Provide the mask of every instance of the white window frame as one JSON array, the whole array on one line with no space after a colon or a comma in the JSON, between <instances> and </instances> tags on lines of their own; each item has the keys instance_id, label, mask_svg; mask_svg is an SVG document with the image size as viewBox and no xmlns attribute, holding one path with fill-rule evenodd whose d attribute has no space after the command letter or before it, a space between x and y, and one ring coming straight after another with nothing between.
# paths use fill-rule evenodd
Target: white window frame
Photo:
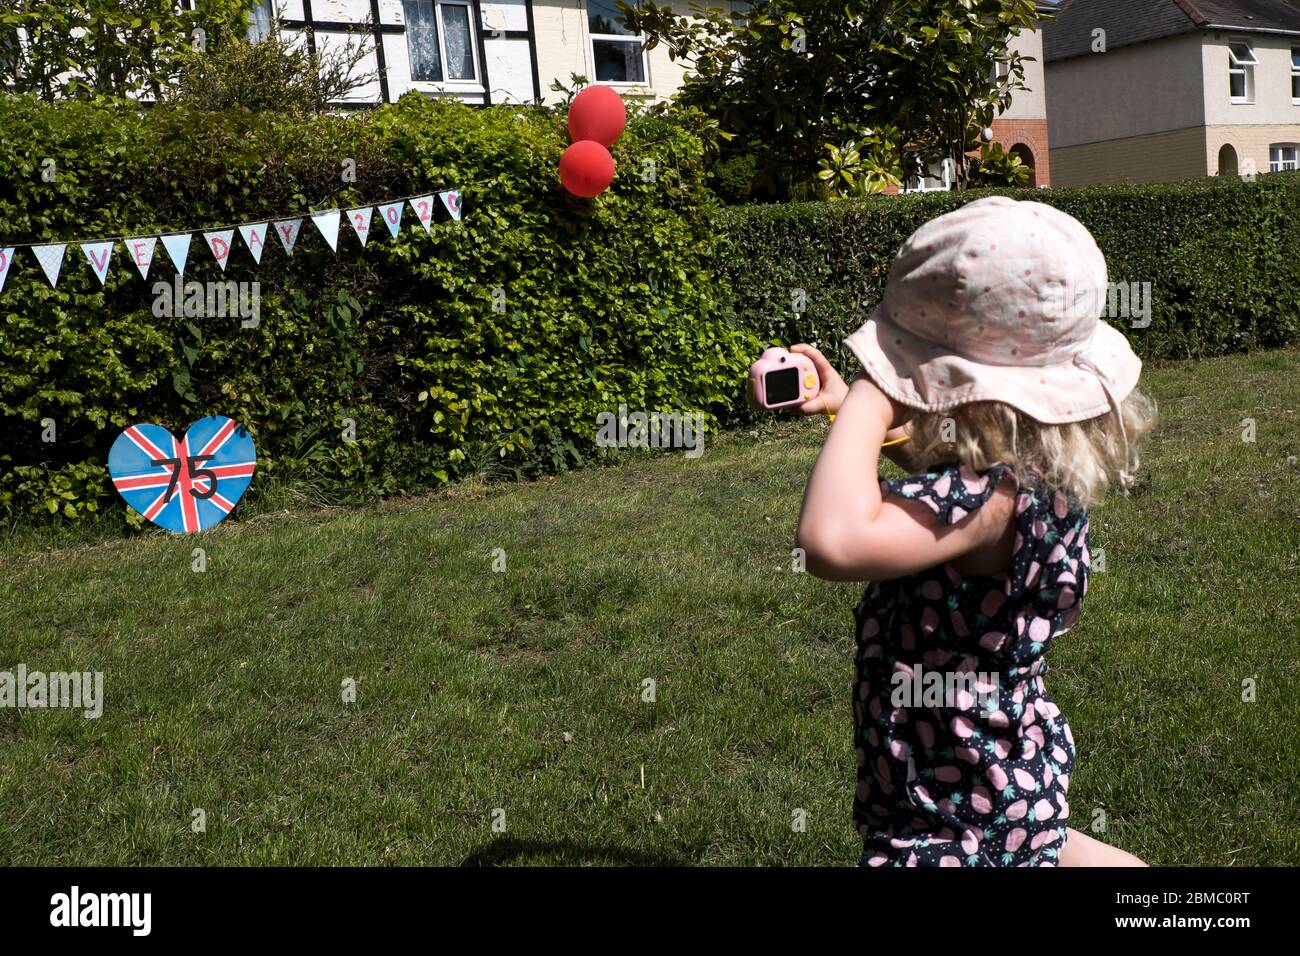
<instances>
[{"instance_id":1,"label":"white window frame","mask_svg":"<svg viewBox=\"0 0 1300 956\"><path fill-rule=\"evenodd\" d=\"M901 193L918 193L927 192L950 191L955 180L955 172L952 159L944 157L939 164L939 176L933 176L934 166L929 166L919 180L905 181ZM926 178L942 179L942 185L926 186ZM910 185L910 182L916 182L915 186Z\"/></svg>"},{"instance_id":2,"label":"white window frame","mask_svg":"<svg viewBox=\"0 0 1300 956\"><path fill-rule=\"evenodd\" d=\"M644 88L651 85L648 58L647 60L644 34L599 34L590 32L590 7L585 1L583 7L589 40L588 49L592 66L592 83L600 85L621 88ZM596 66L595 44L599 41L605 41L625 44L636 42L640 44L641 72L644 79L639 81L603 81L595 78Z\"/></svg>"},{"instance_id":3,"label":"white window frame","mask_svg":"<svg viewBox=\"0 0 1300 956\"><path fill-rule=\"evenodd\" d=\"M420 85L463 90L483 90L482 69L478 54L478 40L477 27L472 0L429 0L433 5L437 30L437 38L441 67L443 75L443 80L417 79L411 69L410 83L417 89ZM469 45L474 75L471 79L458 78L453 80L447 78L448 59L446 45L447 32L443 21L443 6L454 6L465 7L470 34ZM409 34L411 24L407 23L403 34ZM410 57L410 48L408 39L407 53Z\"/></svg>"},{"instance_id":4,"label":"white window frame","mask_svg":"<svg viewBox=\"0 0 1300 956\"><path fill-rule=\"evenodd\" d=\"M1244 40L1233 40L1228 43L1229 63L1229 101L1235 104L1250 104L1254 103L1255 81L1255 68L1259 62L1249 42ZM1232 78L1239 75L1243 78L1243 96L1237 96L1232 93ZM1234 47L1243 47L1245 56L1239 57Z\"/></svg>"},{"instance_id":5,"label":"white window frame","mask_svg":"<svg viewBox=\"0 0 1300 956\"><path fill-rule=\"evenodd\" d=\"M1295 171L1300 169L1300 144L1294 143L1277 143L1269 145L1269 172ZM1287 152L1291 155L1283 160L1283 155Z\"/></svg>"},{"instance_id":6,"label":"white window frame","mask_svg":"<svg viewBox=\"0 0 1300 956\"><path fill-rule=\"evenodd\" d=\"M1293 105L1300 105L1300 46L1292 46L1290 49L1291 63L1291 99Z\"/></svg>"}]
</instances>

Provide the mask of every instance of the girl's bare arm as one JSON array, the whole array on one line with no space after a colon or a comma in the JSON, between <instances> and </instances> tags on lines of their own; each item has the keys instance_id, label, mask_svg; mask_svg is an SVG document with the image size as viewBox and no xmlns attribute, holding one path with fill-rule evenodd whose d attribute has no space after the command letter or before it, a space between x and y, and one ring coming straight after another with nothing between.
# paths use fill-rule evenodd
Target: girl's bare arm
<instances>
[{"instance_id":1,"label":"girl's bare arm","mask_svg":"<svg viewBox=\"0 0 1300 956\"><path fill-rule=\"evenodd\" d=\"M797 545L804 550L809 571L828 580L886 580L918 572L956 559L974 550L995 543L1004 532L1014 506L1014 494L1009 487L999 488L992 500L955 525L943 525L924 503L882 497L877 474L882 445L888 432L909 412L894 405L869 379L860 377L851 384L809 479L797 533Z\"/></svg>"}]
</instances>

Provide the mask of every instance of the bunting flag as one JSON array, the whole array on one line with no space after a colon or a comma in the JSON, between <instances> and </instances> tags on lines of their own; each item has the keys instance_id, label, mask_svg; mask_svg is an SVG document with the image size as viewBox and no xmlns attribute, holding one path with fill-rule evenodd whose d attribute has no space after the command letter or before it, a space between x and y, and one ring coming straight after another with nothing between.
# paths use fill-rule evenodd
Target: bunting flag
<instances>
[{"instance_id":1,"label":"bunting flag","mask_svg":"<svg viewBox=\"0 0 1300 956\"><path fill-rule=\"evenodd\" d=\"M286 256L292 256L305 218L309 218L331 250L337 254L342 218L346 216L362 247L367 247L376 210L393 239L400 235L405 205L409 204L426 233L430 233L436 205L435 195L454 221L462 218L462 193L460 189L449 190L348 209L333 208L306 213L302 216L148 236L108 236L81 241L0 246L0 293L4 290L18 248L29 248L52 287L57 287L69 244L80 248L101 286L105 288L117 242L122 242L129 259L144 281L148 280L154 264L157 245L161 242L179 276L184 276L194 235L200 235L222 272L226 272L237 230L257 266L261 264L270 230L277 235Z\"/></svg>"},{"instance_id":2,"label":"bunting flag","mask_svg":"<svg viewBox=\"0 0 1300 956\"><path fill-rule=\"evenodd\" d=\"M373 213L372 207L347 210L347 215L363 247L366 246Z\"/></svg>"},{"instance_id":3,"label":"bunting flag","mask_svg":"<svg viewBox=\"0 0 1300 956\"><path fill-rule=\"evenodd\" d=\"M204 238L213 254L216 261L223 272L225 271L231 249L231 244L233 240L234 230L218 230L204 233Z\"/></svg>"},{"instance_id":4,"label":"bunting flag","mask_svg":"<svg viewBox=\"0 0 1300 956\"><path fill-rule=\"evenodd\" d=\"M461 221L461 198L459 190L450 190L439 193L439 197L443 202L448 211L456 221Z\"/></svg>"},{"instance_id":5,"label":"bunting flag","mask_svg":"<svg viewBox=\"0 0 1300 956\"><path fill-rule=\"evenodd\" d=\"M163 235L161 241L177 269L178 274L183 275L192 238L190 234Z\"/></svg>"},{"instance_id":6,"label":"bunting flag","mask_svg":"<svg viewBox=\"0 0 1300 956\"><path fill-rule=\"evenodd\" d=\"M384 204L379 207L382 219L387 226L392 237L396 238L400 229L400 225L402 216L402 204L399 202Z\"/></svg>"},{"instance_id":7,"label":"bunting flag","mask_svg":"<svg viewBox=\"0 0 1300 956\"><path fill-rule=\"evenodd\" d=\"M94 242L81 244L81 249L89 261L95 274L102 286L105 284L110 260L114 246L112 241L106 242Z\"/></svg>"},{"instance_id":8,"label":"bunting flag","mask_svg":"<svg viewBox=\"0 0 1300 956\"><path fill-rule=\"evenodd\" d=\"M58 278L66 249L66 244L33 246L32 250L52 287L56 287Z\"/></svg>"},{"instance_id":9,"label":"bunting flag","mask_svg":"<svg viewBox=\"0 0 1300 956\"><path fill-rule=\"evenodd\" d=\"M240 225L239 231L256 263L260 264L261 258L265 243L267 223Z\"/></svg>"},{"instance_id":10,"label":"bunting flag","mask_svg":"<svg viewBox=\"0 0 1300 956\"><path fill-rule=\"evenodd\" d=\"M341 214L339 209L333 209L312 214L311 219L333 251L337 252L338 235L341 221Z\"/></svg>"},{"instance_id":11,"label":"bunting flag","mask_svg":"<svg viewBox=\"0 0 1300 956\"><path fill-rule=\"evenodd\" d=\"M13 246L8 248L0 248L0 291L3 291L6 279L12 261L14 250Z\"/></svg>"},{"instance_id":12,"label":"bunting flag","mask_svg":"<svg viewBox=\"0 0 1300 956\"><path fill-rule=\"evenodd\" d=\"M275 222L275 229L281 240L287 256L291 256L302 224L302 218Z\"/></svg>"},{"instance_id":13,"label":"bunting flag","mask_svg":"<svg viewBox=\"0 0 1300 956\"><path fill-rule=\"evenodd\" d=\"M433 195L410 198L409 203L426 232L429 232L432 218L433 204Z\"/></svg>"},{"instance_id":14,"label":"bunting flag","mask_svg":"<svg viewBox=\"0 0 1300 956\"><path fill-rule=\"evenodd\" d=\"M157 237L142 237L140 238L128 238L125 242L129 256L140 272L142 279L147 280L157 242Z\"/></svg>"}]
</instances>

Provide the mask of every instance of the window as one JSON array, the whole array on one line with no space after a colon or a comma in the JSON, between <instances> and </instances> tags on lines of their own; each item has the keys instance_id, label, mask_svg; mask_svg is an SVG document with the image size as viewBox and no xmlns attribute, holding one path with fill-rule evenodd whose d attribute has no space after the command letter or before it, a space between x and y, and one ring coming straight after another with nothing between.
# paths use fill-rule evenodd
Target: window
<instances>
[{"instance_id":1,"label":"window","mask_svg":"<svg viewBox=\"0 0 1300 956\"><path fill-rule=\"evenodd\" d=\"M1291 47L1291 95L1294 103L1300 104L1300 47Z\"/></svg>"},{"instance_id":2,"label":"window","mask_svg":"<svg viewBox=\"0 0 1300 956\"><path fill-rule=\"evenodd\" d=\"M642 38L628 29L620 18L616 0L588 0L588 26L591 37L595 79L603 83L646 83L646 74Z\"/></svg>"},{"instance_id":3,"label":"window","mask_svg":"<svg viewBox=\"0 0 1300 956\"><path fill-rule=\"evenodd\" d=\"M946 158L936 163L932 163L926 170L925 174L919 177L912 177L904 181L903 192L907 193L951 190L954 180L952 160Z\"/></svg>"},{"instance_id":4,"label":"window","mask_svg":"<svg viewBox=\"0 0 1300 956\"><path fill-rule=\"evenodd\" d=\"M1294 144L1276 144L1269 146L1270 162L1269 166L1270 172L1295 171L1300 169L1300 145Z\"/></svg>"},{"instance_id":5,"label":"window","mask_svg":"<svg viewBox=\"0 0 1300 956\"><path fill-rule=\"evenodd\" d=\"M259 0L253 7L248 15L249 26L247 31L248 41L256 43L268 36L272 31L273 19L272 0Z\"/></svg>"},{"instance_id":6,"label":"window","mask_svg":"<svg viewBox=\"0 0 1300 956\"><path fill-rule=\"evenodd\" d=\"M406 25L406 33L412 80L433 82L477 80L474 35L469 2L435 2L431 0L403 0Z\"/></svg>"},{"instance_id":7,"label":"window","mask_svg":"<svg viewBox=\"0 0 1300 956\"><path fill-rule=\"evenodd\" d=\"M1236 103L1248 103L1253 101L1254 87L1254 67L1259 64L1249 44L1245 42L1231 42L1229 46L1229 64L1230 100Z\"/></svg>"}]
</instances>

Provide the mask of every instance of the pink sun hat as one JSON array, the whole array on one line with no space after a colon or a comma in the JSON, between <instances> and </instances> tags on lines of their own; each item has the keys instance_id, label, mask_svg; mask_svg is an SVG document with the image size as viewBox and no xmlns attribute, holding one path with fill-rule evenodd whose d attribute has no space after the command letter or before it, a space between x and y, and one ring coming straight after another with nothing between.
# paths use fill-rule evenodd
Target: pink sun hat
<instances>
[{"instance_id":1,"label":"pink sun hat","mask_svg":"<svg viewBox=\"0 0 1300 956\"><path fill-rule=\"evenodd\" d=\"M1123 334L1098 318L1109 295L1106 262L1090 232L1072 216L1040 203L989 196L924 224L906 241L894 261L885 293L868 322L845 340L875 383L896 402L927 412L940 412L975 402L1004 402L1046 425L1083 421L1115 410L1137 385L1142 365Z\"/></svg>"}]
</instances>

